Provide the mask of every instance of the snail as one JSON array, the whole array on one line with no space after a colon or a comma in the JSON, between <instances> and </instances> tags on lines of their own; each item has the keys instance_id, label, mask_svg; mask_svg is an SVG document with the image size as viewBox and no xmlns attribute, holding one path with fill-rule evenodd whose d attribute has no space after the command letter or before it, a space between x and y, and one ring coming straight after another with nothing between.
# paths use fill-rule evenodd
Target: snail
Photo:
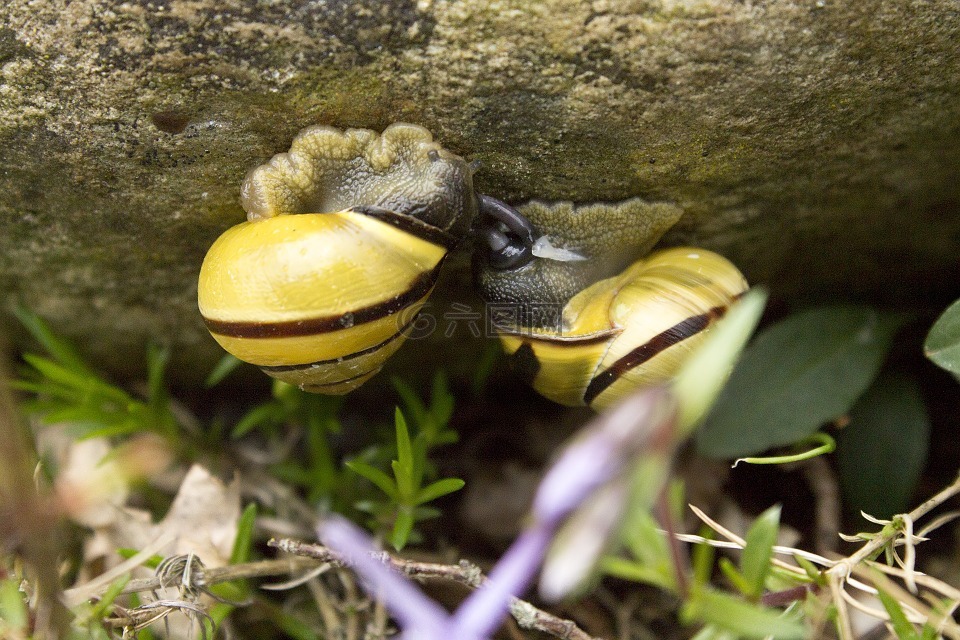
<instances>
[{"instance_id":1,"label":"snail","mask_svg":"<svg viewBox=\"0 0 960 640\"><path fill-rule=\"evenodd\" d=\"M718 320L747 289L747 282L735 266L717 253L688 247L666 249L635 261L632 256L644 254L679 217L681 212L675 207L633 199L614 206L529 203L520 211L492 198L480 197L481 231L485 241L474 255L474 279L481 294L491 306L491 316L501 340L515 367L540 394L563 405L604 409L639 387L668 381ZM554 236L545 236L540 229L550 229Z\"/></svg>"},{"instance_id":2,"label":"snail","mask_svg":"<svg viewBox=\"0 0 960 640\"><path fill-rule=\"evenodd\" d=\"M224 349L241 360L257 365L267 374L308 391L342 395L360 386L381 369L386 359L400 347L433 287L446 254L466 235L477 210L470 165L432 140L431 134L421 127L397 122L380 133L362 129L339 130L321 126L308 127L296 136L289 151L250 171L242 185L241 198L248 220L225 231L207 252L199 274L198 305L209 332Z\"/></svg>"}]
</instances>

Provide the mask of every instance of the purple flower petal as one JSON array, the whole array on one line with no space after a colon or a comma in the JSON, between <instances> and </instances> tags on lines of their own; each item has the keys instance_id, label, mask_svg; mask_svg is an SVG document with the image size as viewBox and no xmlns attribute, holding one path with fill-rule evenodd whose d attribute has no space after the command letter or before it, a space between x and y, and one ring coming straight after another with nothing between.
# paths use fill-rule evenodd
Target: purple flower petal
<instances>
[{"instance_id":1,"label":"purple flower petal","mask_svg":"<svg viewBox=\"0 0 960 640\"><path fill-rule=\"evenodd\" d=\"M566 520L554 536L544 562L539 581L539 593L546 601L555 602L571 595L586 585L595 572L596 566L615 540L625 513L630 491L629 477L623 477L598 489Z\"/></svg>"},{"instance_id":2,"label":"purple flower petal","mask_svg":"<svg viewBox=\"0 0 960 640\"><path fill-rule=\"evenodd\" d=\"M371 595L381 599L404 630L404 635L422 640L451 640L448 632L450 618L446 611L435 602L420 591L414 583L373 557L376 552L367 534L342 517L329 517L318 524L318 536L322 543L338 553L344 561L369 583L367 590Z\"/></svg>"},{"instance_id":3,"label":"purple flower petal","mask_svg":"<svg viewBox=\"0 0 960 640\"><path fill-rule=\"evenodd\" d=\"M551 527L535 526L526 530L518 537L492 570L486 583L467 597L454 614L450 636L445 640L479 640L489 638L500 625L507 612L512 597L519 596L531 582L543 559L553 533Z\"/></svg>"},{"instance_id":4,"label":"purple flower petal","mask_svg":"<svg viewBox=\"0 0 960 640\"><path fill-rule=\"evenodd\" d=\"M652 387L630 395L611 410L595 418L572 443L568 445L544 477L536 494L532 511L535 519L555 526L600 486L630 469L637 456L646 449L659 445L658 440L663 437L665 428L672 430L676 419L676 402L664 387Z\"/></svg>"}]
</instances>

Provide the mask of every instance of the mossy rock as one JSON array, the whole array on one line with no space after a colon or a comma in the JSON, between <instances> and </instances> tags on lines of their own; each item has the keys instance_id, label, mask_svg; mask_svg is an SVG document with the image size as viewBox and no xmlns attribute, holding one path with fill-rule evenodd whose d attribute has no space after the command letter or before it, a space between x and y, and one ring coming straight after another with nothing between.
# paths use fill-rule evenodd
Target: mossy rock
<instances>
[{"instance_id":1,"label":"mossy rock","mask_svg":"<svg viewBox=\"0 0 960 640\"><path fill-rule=\"evenodd\" d=\"M206 248L223 229L243 219L238 187L248 170L287 148L298 129L313 124L380 129L397 120L424 125L446 147L483 165L475 179L480 191L517 203L528 200L615 201L636 197L680 207L685 215L664 242L693 243L718 250L740 265L752 283L768 283L776 296L791 302L837 297L908 306L941 304L960 292L960 18L954 0L915 3L814 1L766 3L654 0L631 2L365 0L322 5L156 1L123 3L10 0L0 11L0 186L5 196L0 206L0 291L6 304L19 301L41 313L103 365L121 374L139 370L143 345L148 339L172 344L181 381L201 375L220 354L196 311L196 276ZM447 278L446 298L472 301L466 269Z\"/></svg>"}]
</instances>

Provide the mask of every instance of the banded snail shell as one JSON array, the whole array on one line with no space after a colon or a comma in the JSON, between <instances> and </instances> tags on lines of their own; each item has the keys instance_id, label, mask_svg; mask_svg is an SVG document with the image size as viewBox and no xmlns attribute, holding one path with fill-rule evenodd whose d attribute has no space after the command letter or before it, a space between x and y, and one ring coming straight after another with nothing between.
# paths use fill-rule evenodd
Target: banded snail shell
<instances>
[{"instance_id":1,"label":"banded snail shell","mask_svg":"<svg viewBox=\"0 0 960 640\"><path fill-rule=\"evenodd\" d=\"M209 330L222 347L239 359L259 366L269 375L315 393L340 394L352 391L374 375L405 340L415 317L432 290L446 254L466 234L475 211L471 168L459 157L439 147L424 128L395 123L379 136L368 130L338 131L328 127L309 127L295 139L289 153L281 154L249 173L241 191L249 220L226 231L209 250L200 271L197 303Z\"/></svg>"},{"instance_id":2,"label":"banded snail shell","mask_svg":"<svg viewBox=\"0 0 960 640\"><path fill-rule=\"evenodd\" d=\"M562 325L554 331L513 326L500 327L502 343L522 373L539 393L552 400L568 406L587 405L599 410L612 405L635 389L667 381L674 376L688 356L703 340L712 326L747 289L747 282L733 264L715 253L695 248L675 248L658 252L633 264L619 275L596 283L576 295L562 310Z\"/></svg>"}]
</instances>

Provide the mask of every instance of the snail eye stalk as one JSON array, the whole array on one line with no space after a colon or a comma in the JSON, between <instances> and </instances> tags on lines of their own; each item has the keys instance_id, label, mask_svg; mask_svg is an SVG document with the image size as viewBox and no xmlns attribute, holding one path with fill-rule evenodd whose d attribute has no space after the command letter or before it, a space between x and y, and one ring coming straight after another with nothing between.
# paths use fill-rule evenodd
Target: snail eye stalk
<instances>
[{"instance_id":1,"label":"snail eye stalk","mask_svg":"<svg viewBox=\"0 0 960 640\"><path fill-rule=\"evenodd\" d=\"M540 234L530 221L512 207L500 200L487 195L478 195L479 226L477 231L487 246L486 259L491 267L498 270L517 269L529 263L533 257L532 248Z\"/></svg>"}]
</instances>

